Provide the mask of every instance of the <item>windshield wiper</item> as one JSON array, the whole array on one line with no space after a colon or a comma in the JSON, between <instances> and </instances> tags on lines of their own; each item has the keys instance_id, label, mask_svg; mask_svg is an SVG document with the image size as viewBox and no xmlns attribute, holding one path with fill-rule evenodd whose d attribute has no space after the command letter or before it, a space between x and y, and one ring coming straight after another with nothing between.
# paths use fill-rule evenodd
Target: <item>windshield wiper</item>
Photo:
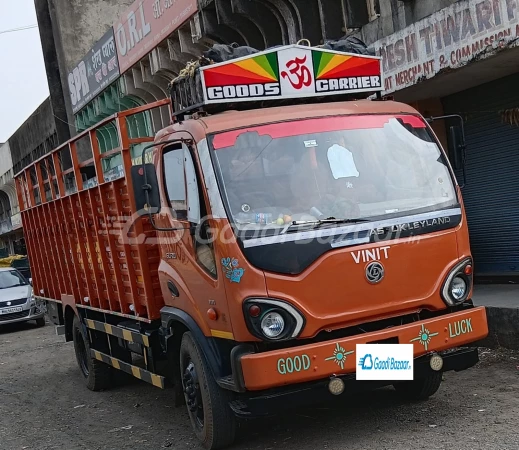
<instances>
[{"instance_id":1,"label":"windshield wiper","mask_svg":"<svg viewBox=\"0 0 519 450\"><path fill-rule=\"evenodd\" d=\"M286 225L280 234L284 234L290 230L295 227L304 226L308 226L313 225L313 230L327 224L352 224L370 222L370 219L360 218L355 219L349 218L344 218L340 219L332 218L326 219L311 220L301 221L294 221Z\"/></svg>"}]
</instances>

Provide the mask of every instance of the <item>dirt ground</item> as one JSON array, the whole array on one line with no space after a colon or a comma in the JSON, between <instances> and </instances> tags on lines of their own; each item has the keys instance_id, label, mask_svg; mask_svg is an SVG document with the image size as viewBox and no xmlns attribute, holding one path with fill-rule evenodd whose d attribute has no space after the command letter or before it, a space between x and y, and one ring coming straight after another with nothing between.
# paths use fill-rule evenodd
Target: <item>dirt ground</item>
<instances>
[{"instance_id":1,"label":"dirt ground","mask_svg":"<svg viewBox=\"0 0 519 450\"><path fill-rule=\"evenodd\" d=\"M0 327L0 450L36 449L40 450L61 449L66 450L187 449L200 448L191 433L187 415L183 408L174 409L171 391L161 391L140 381L130 379L109 391L98 393L88 391L84 386L77 367L72 344L66 344L63 337L56 336L52 325L38 329L32 324ZM428 449L470 450L477 449L519 449L519 353L481 350L481 362L476 368L460 373L448 373L439 392L429 401L411 404L400 403L392 389L383 389L357 397L347 397L330 405L300 409L284 416L241 423L238 441L232 448L237 450L254 449L312 450L317 449Z\"/></svg>"}]
</instances>

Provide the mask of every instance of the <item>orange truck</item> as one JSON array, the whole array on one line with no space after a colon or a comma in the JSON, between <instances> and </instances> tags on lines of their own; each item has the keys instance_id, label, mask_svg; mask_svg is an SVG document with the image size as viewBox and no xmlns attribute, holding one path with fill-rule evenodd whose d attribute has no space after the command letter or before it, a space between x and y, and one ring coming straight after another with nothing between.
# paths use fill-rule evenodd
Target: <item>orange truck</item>
<instances>
[{"instance_id":1,"label":"orange truck","mask_svg":"<svg viewBox=\"0 0 519 450\"><path fill-rule=\"evenodd\" d=\"M461 192L447 157L428 122L411 106L380 99L383 83L380 58L294 44L199 67L175 81L170 99L115 114L18 172L16 182L37 301L45 303L58 332L73 342L82 378L90 390L108 389L113 371L118 369L160 388L172 387L178 405L186 405L195 434L207 449L223 448L233 442L237 418L249 418L352 390L391 385L406 398L426 398L437 392L444 372L468 369L479 361L474 343L488 335L486 309L472 305L473 265ZM368 369L378 376L363 384L358 381ZM373 343L371 354L360 354L359 347ZM385 359L375 353L396 352Z\"/></svg>"}]
</instances>

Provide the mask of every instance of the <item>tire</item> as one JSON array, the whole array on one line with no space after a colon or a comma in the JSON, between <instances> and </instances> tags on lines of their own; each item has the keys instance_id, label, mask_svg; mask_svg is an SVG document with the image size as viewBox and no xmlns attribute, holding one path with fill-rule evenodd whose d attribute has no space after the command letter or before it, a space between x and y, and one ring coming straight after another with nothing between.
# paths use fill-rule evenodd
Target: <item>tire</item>
<instances>
[{"instance_id":1,"label":"tire","mask_svg":"<svg viewBox=\"0 0 519 450\"><path fill-rule=\"evenodd\" d=\"M72 332L75 352L77 361L82 375L85 381L87 388L93 391L98 391L108 389L111 384L111 376L112 374L111 367L102 362L95 359L90 356L90 345L89 340L86 335L79 318L75 315L73 322Z\"/></svg>"},{"instance_id":2,"label":"tire","mask_svg":"<svg viewBox=\"0 0 519 450\"><path fill-rule=\"evenodd\" d=\"M217 450L232 444L235 438L236 428L236 418L229 407L230 393L220 388L217 384L206 361L204 356L194 340L190 332L186 332L182 338L180 349L180 365L182 384L188 413L194 431L204 448L211 450Z\"/></svg>"},{"instance_id":3,"label":"tire","mask_svg":"<svg viewBox=\"0 0 519 450\"><path fill-rule=\"evenodd\" d=\"M442 382L443 374L442 372L435 372L425 378L411 381L402 382L394 384L395 391L405 399L415 401L426 400L437 392Z\"/></svg>"},{"instance_id":4,"label":"tire","mask_svg":"<svg viewBox=\"0 0 519 450\"><path fill-rule=\"evenodd\" d=\"M44 327L46 324L45 317L42 317L35 320L37 327Z\"/></svg>"}]
</instances>

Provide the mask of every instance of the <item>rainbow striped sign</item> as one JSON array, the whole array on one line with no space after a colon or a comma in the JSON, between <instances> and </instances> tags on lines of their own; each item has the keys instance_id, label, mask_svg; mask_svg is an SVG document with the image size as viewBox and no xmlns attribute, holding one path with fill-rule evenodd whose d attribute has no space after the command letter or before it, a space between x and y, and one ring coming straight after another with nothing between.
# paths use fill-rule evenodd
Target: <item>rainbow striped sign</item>
<instances>
[{"instance_id":1,"label":"rainbow striped sign","mask_svg":"<svg viewBox=\"0 0 519 450\"><path fill-rule=\"evenodd\" d=\"M289 45L262 52L227 62L207 66L200 68L205 103L218 103L318 96L339 94L370 93L383 90L381 63L381 59L376 57L345 53L298 45Z\"/></svg>"}]
</instances>

